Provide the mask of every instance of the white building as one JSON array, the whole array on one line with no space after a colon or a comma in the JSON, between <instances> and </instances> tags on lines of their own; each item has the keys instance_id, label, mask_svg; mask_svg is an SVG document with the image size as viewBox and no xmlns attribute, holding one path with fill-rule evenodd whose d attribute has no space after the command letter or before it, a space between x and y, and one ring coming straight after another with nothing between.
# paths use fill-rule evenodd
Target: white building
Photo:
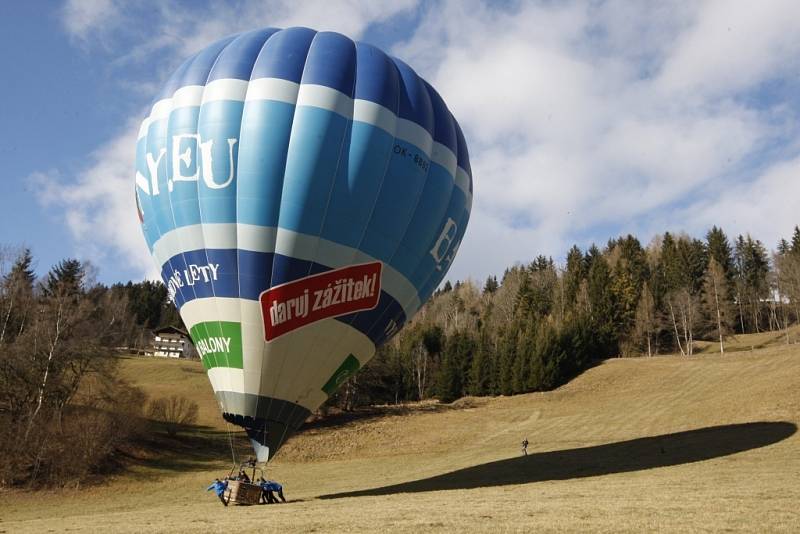
<instances>
[{"instance_id":1,"label":"white building","mask_svg":"<svg viewBox=\"0 0 800 534\"><path fill-rule=\"evenodd\" d=\"M171 326L158 329L154 331L153 347L152 354L155 356L177 358L189 357L191 352L191 343L188 334L184 331L178 328Z\"/></svg>"}]
</instances>

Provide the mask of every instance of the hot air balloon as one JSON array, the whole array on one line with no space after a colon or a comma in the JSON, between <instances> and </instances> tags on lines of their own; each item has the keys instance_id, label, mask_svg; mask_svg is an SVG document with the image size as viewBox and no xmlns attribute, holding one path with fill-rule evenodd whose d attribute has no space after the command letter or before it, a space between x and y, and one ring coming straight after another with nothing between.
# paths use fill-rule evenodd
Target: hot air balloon
<instances>
[{"instance_id":1,"label":"hot air balloon","mask_svg":"<svg viewBox=\"0 0 800 534\"><path fill-rule=\"evenodd\" d=\"M270 460L291 433L413 316L444 278L463 237L470 214L473 187L467 149L462 131L437 92L405 63L366 43L352 41L341 34L297 28L253 30L215 42L183 63L166 83L141 126L137 143L135 186L138 215L147 245L200 355L225 420L245 428L260 461Z\"/></svg>"}]
</instances>

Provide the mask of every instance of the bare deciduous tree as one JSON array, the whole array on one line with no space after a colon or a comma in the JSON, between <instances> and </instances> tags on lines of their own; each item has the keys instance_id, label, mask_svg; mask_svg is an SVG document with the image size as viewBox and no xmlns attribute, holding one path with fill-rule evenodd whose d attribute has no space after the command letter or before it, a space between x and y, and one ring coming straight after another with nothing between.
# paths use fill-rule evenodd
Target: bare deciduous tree
<instances>
[{"instance_id":1,"label":"bare deciduous tree","mask_svg":"<svg viewBox=\"0 0 800 534\"><path fill-rule=\"evenodd\" d=\"M147 413L149 418L163 424L164 427L170 436L174 436L182 426L190 425L196 422L199 408L197 403L182 396L172 395L173 396L155 399L150 402Z\"/></svg>"},{"instance_id":2,"label":"bare deciduous tree","mask_svg":"<svg viewBox=\"0 0 800 534\"><path fill-rule=\"evenodd\" d=\"M710 258L709 263L704 282L705 308L709 316L711 316L715 326L720 346L720 352L724 355L724 338L728 336L731 330L732 313L730 303L728 299L729 292L727 280L724 271L718 262L714 258Z\"/></svg>"}]
</instances>

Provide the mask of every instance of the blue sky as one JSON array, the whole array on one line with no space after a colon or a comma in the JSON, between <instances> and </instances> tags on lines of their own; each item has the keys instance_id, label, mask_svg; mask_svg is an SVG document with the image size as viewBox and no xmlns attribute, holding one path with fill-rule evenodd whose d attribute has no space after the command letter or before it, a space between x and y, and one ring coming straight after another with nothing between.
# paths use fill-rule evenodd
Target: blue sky
<instances>
[{"instance_id":1,"label":"blue sky","mask_svg":"<svg viewBox=\"0 0 800 534\"><path fill-rule=\"evenodd\" d=\"M792 1L738 2L600 2L350 1L124 2L115 0L0 3L0 70L0 154L5 168L0 244L31 246L43 272L62 257L75 256L94 262L104 283L154 275L137 225L132 198L134 140L138 126L160 84L185 57L221 36L257 27L300 25L335 30L380 46L410 63L437 88L464 127L470 148L475 184L473 219L450 277L482 279L516 261L528 261L541 252L561 258L572 242L584 247L621 233L634 232L644 242L665 229L700 236L714 223L732 235L748 231L771 247L800 221L800 4Z\"/></svg>"}]
</instances>

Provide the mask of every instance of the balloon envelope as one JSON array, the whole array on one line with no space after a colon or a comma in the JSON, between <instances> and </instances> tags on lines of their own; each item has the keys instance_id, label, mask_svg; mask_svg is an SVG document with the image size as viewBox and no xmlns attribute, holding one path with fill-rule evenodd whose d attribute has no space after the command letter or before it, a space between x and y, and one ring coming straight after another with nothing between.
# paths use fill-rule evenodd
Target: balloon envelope
<instances>
[{"instance_id":1,"label":"balloon envelope","mask_svg":"<svg viewBox=\"0 0 800 534\"><path fill-rule=\"evenodd\" d=\"M437 92L404 63L367 44L353 41L340 34L301 28L265 29L239 34L213 44L187 60L167 82L141 126L137 143L136 176L137 207L146 242L200 355L225 419L246 428L262 461L273 455L288 436L415 314L443 279L465 233L472 201L472 180L467 149L461 130Z\"/></svg>"}]
</instances>

